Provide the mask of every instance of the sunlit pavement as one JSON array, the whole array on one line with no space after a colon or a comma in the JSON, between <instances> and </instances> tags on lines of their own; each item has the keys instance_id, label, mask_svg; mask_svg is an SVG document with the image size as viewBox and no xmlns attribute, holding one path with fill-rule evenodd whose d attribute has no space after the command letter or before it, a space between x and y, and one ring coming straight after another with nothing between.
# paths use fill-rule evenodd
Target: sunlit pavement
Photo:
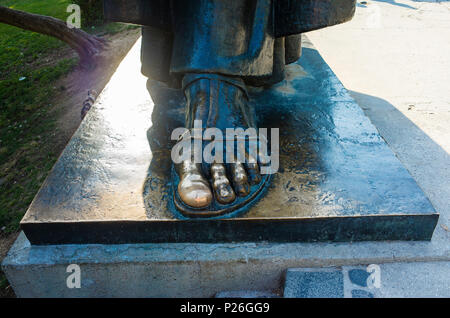
<instances>
[{"instance_id":1,"label":"sunlit pavement","mask_svg":"<svg viewBox=\"0 0 450 318\"><path fill-rule=\"evenodd\" d=\"M430 199L435 208L441 215L433 240L444 240L448 244L450 236L449 228L450 202L450 91L449 87L450 73L450 1L406 1L376 0L358 4L355 17L351 22L333 27L309 33L308 36L344 85L361 106L395 153Z\"/></svg>"},{"instance_id":2,"label":"sunlit pavement","mask_svg":"<svg viewBox=\"0 0 450 318\"><path fill-rule=\"evenodd\" d=\"M437 248L441 250L449 245L450 187L450 1L375 0L371 1L358 1L355 17L351 22L333 27L308 33L308 37L381 133L383 137L429 198L441 217L431 242L422 246L422 251ZM449 275L448 251L443 253L439 259L447 262L400 263L382 266L381 271L384 276L381 280L389 285L375 290L375 297L424 297L449 296L450 292L446 279ZM434 256L430 255L420 261L433 260ZM402 248L401 243L397 246L406 253L406 245ZM422 253L417 250L412 254Z\"/></svg>"}]
</instances>

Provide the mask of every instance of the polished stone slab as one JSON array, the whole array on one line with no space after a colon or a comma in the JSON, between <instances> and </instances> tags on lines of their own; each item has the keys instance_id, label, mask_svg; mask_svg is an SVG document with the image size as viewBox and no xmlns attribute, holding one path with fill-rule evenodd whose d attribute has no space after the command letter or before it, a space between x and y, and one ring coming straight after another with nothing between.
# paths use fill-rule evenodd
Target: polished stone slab
<instances>
[{"instance_id":1,"label":"polished stone slab","mask_svg":"<svg viewBox=\"0 0 450 318\"><path fill-rule=\"evenodd\" d=\"M176 242L221 242L254 241L291 242L385 240L430 240L439 216L419 187L389 148L365 115L310 43L305 39L303 56L299 62L287 67L287 80L269 89L252 89L252 101L257 109L260 127L280 127L280 170L275 176L267 195L246 214L234 218L205 220L185 220L168 206L170 195L170 146L164 147L173 128L182 126L183 110L181 94L151 83L147 86L152 93L153 101L149 96L144 79L139 72L139 46L134 47L102 93L61 156L21 222L22 229L32 244Z\"/></svg>"}]
</instances>

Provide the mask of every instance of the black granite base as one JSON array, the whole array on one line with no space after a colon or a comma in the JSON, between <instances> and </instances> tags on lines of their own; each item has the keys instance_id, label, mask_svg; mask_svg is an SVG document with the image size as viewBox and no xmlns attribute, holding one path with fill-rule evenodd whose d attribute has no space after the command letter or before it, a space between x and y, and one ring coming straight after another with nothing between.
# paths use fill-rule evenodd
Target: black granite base
<instances>
[{"instance_id":1,"label":"black granite base","mask_svg":"<svg viewBox=\"0 0 450 318\"><path fill-rule=\"evenodd\" d=\"M34 224L27 223L23 225L23 229L32 244L83 244L96 243L103 244L185 242L209 243L224 242L254 242L258 241L279 242L336 242L382 240L429 240L436 224L437 216L414 215L410 216L392 215L394 216L381 215L383 216L355 216L335 218L331 217L305 218L279 218L245 219L168 221L163 220L71 222L65 223L57 222Z\"/></svg>"}]
</instances>

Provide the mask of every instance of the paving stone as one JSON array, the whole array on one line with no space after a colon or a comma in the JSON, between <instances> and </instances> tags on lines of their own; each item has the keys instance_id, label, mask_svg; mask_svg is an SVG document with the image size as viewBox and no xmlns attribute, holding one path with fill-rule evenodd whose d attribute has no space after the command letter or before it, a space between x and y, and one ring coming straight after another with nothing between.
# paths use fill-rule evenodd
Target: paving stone
<instances>
[{"instance_id":1,"label":"paving stone","mask_svg":"<svg viewBox=\"0 0 450 318\"><path fill-rule=\"evenodd\" d=\"M284 298L343 298L344 294L343 275L341 269L316 269L311 268L307 269L287 269L284 291Z\"/></svg>"}]
</instances>

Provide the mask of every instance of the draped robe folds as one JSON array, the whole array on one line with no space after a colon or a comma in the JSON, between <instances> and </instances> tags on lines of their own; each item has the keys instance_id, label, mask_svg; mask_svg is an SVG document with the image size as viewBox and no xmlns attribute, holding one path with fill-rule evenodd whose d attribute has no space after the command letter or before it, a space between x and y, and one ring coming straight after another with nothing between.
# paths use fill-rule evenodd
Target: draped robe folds
<instances>
[{"instance_id":1,"label":"draped robe folds","mask_svg":"<svg viewBox=\"0 0 450 318\"><path fill-rule=\"evenodd\" d=\"M284 77L284 65L297 61L301 54L301 33L348 21L353 16L355 8L355 0L170 0L104 0L106 18L111 21L134 23L143 25L142 52L142 73L150 78L167 83L172 87L180 87L182 76L187 73L213 73L242 78L246 84L257 86L265 86L281 81Z\"/></svg>"}]
</instances>

